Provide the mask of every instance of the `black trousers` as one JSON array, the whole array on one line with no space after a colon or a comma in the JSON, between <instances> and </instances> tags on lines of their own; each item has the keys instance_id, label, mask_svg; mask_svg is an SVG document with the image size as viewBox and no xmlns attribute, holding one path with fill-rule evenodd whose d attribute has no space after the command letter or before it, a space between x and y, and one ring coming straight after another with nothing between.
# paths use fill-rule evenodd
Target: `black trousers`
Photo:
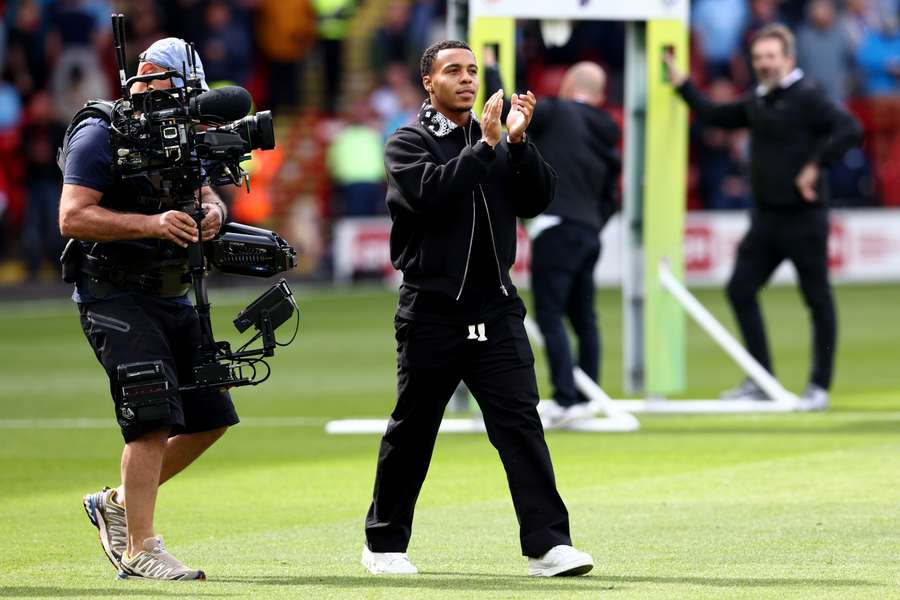
<instances>
[{"instance_id":1,"label":"black trousers","mask_svg":"<svg viewBox=\"0 0 900 600\"><path fill-rule=\"evenodd\" d=\"M489 440L497 450L505 470L520 530L520 541L523 555L540 556L557 544L571 544L567 510L557 491L550 457L537 411L538 394L531 349L523 326L524 306L518 301L518 308L484 324L483 330L475 323L474 335L468 326L396 319L395 325L398 348L398 400L380 445L372 503L369 509L365 526L367 545L373 552L406 552L410 538L415 504L429 466L435 441L446 405L460 380L465 382L481 408Z\"/></svg>"},{"instance_id":2,"label":"black trousers","mask_svg":"<svg viewBox=\"0 0 900 600\"><path fill-rule=\"evenodd\" d=\"M573 363L570 343L563 320L564 316L569 319L578 341L578 365L593 381L598 381L601 355L601 341L595 309L595 290L593 274L601 249L598 233L592 228L568 222L564 222L541 233L534 241L532 255L532 287L537 322L544 338L554 391L554 398L560 405L569 406L585 400L576 389L573 373Z\"/></svg>"},{"instance_id":3,"label":"black trousers","mask_svg":"<svg viewBox=\"0 0 900 600\"><path fill-rule=\"evenodd\" d=\"M831 384L836 340L836 313L829 279L827 247L829 226L827 210L819 209L780 213L770 212L758 212L753 215L750 229L739 246L735 268L727 287L727 293L748 350L767 370L772 371L771 358L757 295L781 262L786 259L791 261L796 269L803 298L810 312L813 332L812 349L813 353L810 382L828 390Z\"/></svg>"},{"instance_id":4,"label":"black trousers","mask_svg":"<svg viewBox=\"0 0 900 600\"><path fill-rule=\"evenodd\" d=\"M229 393L220 391L198 391L173 394L169 399L169 417L157 421L139 421L123 407L122 389L118 379L118 366L122 364L158 360L162 361L165 376L171 389L178 390L179 384L194 381L193 370L197 360L196 348L203 342L197 310L191 305L175 300L139 294L119 294L118 296L79 304L80 320L83 331L96 356L108 375L117 420L126 444L162 427L168 428L171 435L201 432L237 424L239 420Z\"/></svg>"}]
</instances>

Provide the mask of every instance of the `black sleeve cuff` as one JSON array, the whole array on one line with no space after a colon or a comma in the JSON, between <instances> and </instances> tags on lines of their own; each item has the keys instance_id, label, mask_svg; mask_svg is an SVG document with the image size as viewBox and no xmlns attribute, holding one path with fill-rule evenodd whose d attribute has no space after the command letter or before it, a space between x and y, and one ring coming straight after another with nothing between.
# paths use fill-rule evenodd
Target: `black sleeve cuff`
<instances>
[{"instance_id":1,"label":"black sleeve cuff","mask_svg":"<svg viewBox=\"0 0 900 600\"><path fill-rule=\"evenodd\" d=\"M496 150L482 140L479 140L473 147L473 154L484 162L493 162L496 157Z\"/></svg>"},{"instance_id":2,"label":"black sleeve cuff","mask_svg":"<svg viewBox=\"0 0 900 600\"><path fill-rule=\"evenodd\" d=\"M507 147L508 147L511 160L516 163L521 162L525 157L530 142L527 137L518 143L512 143L507 140Z\"/></svg>"}]
</instances>

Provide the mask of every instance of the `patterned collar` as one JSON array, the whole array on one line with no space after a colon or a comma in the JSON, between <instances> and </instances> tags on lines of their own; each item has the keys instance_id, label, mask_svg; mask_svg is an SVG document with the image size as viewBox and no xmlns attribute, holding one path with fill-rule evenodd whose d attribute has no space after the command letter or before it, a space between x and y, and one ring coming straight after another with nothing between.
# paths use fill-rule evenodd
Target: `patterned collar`
<instances>
[{"instance_id":1,"label":"patterned collar","mask_svg":"<svg viewBox=\"0 0 900 600\"><path fill-rule=\"evenodd\" d=\"M420 109L418 117L419 123L437 137L445 137L459 126L450 120L443 114L435 109L428 100L425 100ZM471 118L477 123L479 122L477 117L473 111L470 111Z\"/></svg>"}]
</instances>

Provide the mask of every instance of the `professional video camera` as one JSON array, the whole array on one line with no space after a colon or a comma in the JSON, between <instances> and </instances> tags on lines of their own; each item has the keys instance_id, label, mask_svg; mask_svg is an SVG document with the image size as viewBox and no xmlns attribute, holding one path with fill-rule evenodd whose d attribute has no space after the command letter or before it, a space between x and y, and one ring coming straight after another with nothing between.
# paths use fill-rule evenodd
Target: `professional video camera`
<instances>
[{"instance_id":1,"label":"professional video camera","mask_svg":"<svg viewBox=\"0 0 900 600\"><path fill-rule=\"evenodd\" d=\"M267 110L248 117L252 100L247 90L234 86L205 91L197 72L196 55L192 44L186 44L187 64L163 72L126 78L124 15L114 14L111 19L121 87L121 98L113 103L91 102L87 106L109 119L114 172L121 177L147 179L159 193L156 206L146 207L150 213L178 210L191 214L199 228L204 216L199 197L202 185L246 185L249 192L249 179L241 164L253 149L273 149L275 144L271 113ZM180 390L223 389L260 383L269 377L270 369L263 359L272 355L279 344L273 331L298 311L291 291L284 278L244 309L233 322L240 333L253 326L258 330L254 337L234 352L228 342L216 342L212 332L205 278L210 265L225 273L268 277L295 267L296 251L274 232L236 223L227 223L214 240L188 245L189 271L203 335L193 382L181 385ZM165 382L160 367L151 362L120 365L118 374L123 393L138 408L143 400L151 404ZM179 78L184 85L131 94L134 83ZM261 337L262 348L246 349ZM264 376L257 370L260 364L266 367Z\"/></svg>"}]
</instances>

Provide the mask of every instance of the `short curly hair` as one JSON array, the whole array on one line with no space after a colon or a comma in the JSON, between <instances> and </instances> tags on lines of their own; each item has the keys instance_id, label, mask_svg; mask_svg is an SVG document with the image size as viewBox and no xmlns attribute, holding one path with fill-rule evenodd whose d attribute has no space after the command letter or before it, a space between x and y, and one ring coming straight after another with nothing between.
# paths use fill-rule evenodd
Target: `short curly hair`
<instances>
[{"instance_id":1,"label":"short curly hair","mask_svg":"<svg viewBox=\"0 0 900 600\"><path fill-rule=\"evenodd\" d=\"M471 51L471 49L466 42L458 40L445 40L434 43L424 51L420 61L420 70L423 77L431 74L434 62L438 53L442 50L447 49L463 49Z\"/></svg>"}]
</instances>

